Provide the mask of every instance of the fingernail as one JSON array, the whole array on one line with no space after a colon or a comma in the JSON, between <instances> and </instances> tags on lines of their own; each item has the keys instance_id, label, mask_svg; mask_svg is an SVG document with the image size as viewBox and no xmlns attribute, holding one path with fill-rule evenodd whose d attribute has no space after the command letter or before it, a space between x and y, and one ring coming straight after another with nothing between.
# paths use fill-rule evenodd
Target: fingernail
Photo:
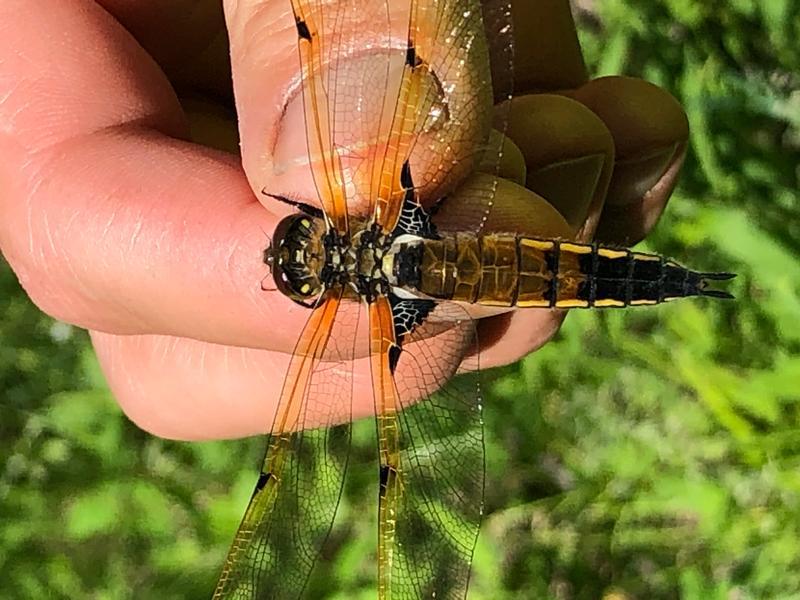
<instances>
[{"instance_id":1,"label":"fingernail","mask_svg":"<svg viewBox=\"0 0 800 600\"><path fill-rule=\"evenodd\" d=\"M564 217L573 230L577 230L585 221L591 205L597 194L606 160L604 154L593 154L549 164L542 168L530 171L527 178L527 187L547 199Z\"/></svg>"},{"instance_id":2,"label":"fingernail","mask_svg":"<svg viewBox=\"0 0 800 600\"><path fill-rule=\"evenodd\" d=\"M623 206L640 200L662 180L683 144L676 142L667 146L626 159L618 158L615 164L614 172L609 189L606 202L610 205Z\"/></svg>"},{"instance_id":3,"label":"fingernail","mask_svg":"<svg viewBox=\"0 0 800 600\"><path fill-rule=\"evenodd\" d=\"M648 82L638 79L622 77L606 77L591 81L570 95L586 105L605 122L613 138L616 150L614 170L606 201L609 206L623 206L642 200L645 194L656 188L675 162L682 157L688 137L688 122L685 113L677 100L664 90Z\"/></svg>"},{"instance_id":4,"label":"fingernail","mask_svg":"<svg viewBox=\"0 0 800 600\"><path fill-rule=\"evenodd\" d=\"M526 187L542 196L564 216L574 233L585 228L588 220L593 228L602 206L614 159L614 147L611 135L602 120L588 108L579 102L559 95L539 94L515 98L511 106L508 135L520 148L527 166Z\"/></svg>"}]
</instances>

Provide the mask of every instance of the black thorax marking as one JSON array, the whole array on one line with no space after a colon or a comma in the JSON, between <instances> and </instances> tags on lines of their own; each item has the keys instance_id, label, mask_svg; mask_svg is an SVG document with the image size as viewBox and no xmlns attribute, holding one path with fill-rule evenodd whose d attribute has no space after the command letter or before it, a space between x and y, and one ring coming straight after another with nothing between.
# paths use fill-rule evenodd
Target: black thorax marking
<instances>
[{"instance_id":1,"label":"black thorax marking","mask_svg":"<svg viewBox=\"0 0 800 600\"><path fill-rule=\"evenodd\" d=\"M424 299L401 299L392 293L389 298L392 310L396 344L389 349L390 372L394 373L401 353L403 343L408 336L413 333L416 328L421 325L435 307L435 301Z\"/></svg>"},{"instance_id":2,"label":"black thorax marking","mask_svg":"<svg viewBox=\"0 0 800 600\"><path fill-rule=\"evenodd\" d=\"M385 235L378 224L374 224L358 233L352 253L354 260L355 284L357 292L369 303L373 302L378 295L385 295L389 293L390 286L386 275L382 272L383 260L391 246L391 239Z\"/></svg>"}]
</instances>

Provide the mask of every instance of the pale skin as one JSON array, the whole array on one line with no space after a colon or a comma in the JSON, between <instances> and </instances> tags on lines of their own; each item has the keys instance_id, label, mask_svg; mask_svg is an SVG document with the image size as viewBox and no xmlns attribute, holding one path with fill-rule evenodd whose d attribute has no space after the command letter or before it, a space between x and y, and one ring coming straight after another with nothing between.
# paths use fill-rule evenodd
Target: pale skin
<instances>
[{"instance_id":1,"label":"pale skin","mask_svg":"<svg viewBox=\"0 0 800 600\"><path fill-rule=\"evenodd\" d=\"M304 131L280 126L285 96L299 70L288 0L191 1L121 0L88 1L5 0L0 11L0 248L32 300L46 313L89 330L101 364L122 410L139 426L159 436L188 440L226 438L268 432L290 353L309 312L276 293L260 289L268 271L259 260L268 235L290 208L260 194L263 189L315 202L313 183L301 174L274 175L272 147L303 148ZM566 0L518 1L516 8L518 84L511 129L517 146L504 172L547 198L516 188L498 199L491 227L628 244L641 240L657 222L671 192L685 152L688 130L684 113L669 94L641 81L617 78L588 82ZM504 364L535 350L552 337L564 315L547 311L528 311L482 319L480 331L487 343L481 364ZM448 205L442 219L458 221L458 207ZM237 120L233 118L232 72Z\"/></svg>"}]
</instances>

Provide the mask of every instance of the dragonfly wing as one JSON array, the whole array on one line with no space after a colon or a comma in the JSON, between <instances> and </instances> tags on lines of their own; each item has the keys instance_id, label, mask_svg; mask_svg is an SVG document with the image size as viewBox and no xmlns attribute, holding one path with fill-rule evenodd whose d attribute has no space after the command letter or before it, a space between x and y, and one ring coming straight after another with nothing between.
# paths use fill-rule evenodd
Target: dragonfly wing
<instances>
[{"instance_id":1,"label":"dragonfly wing","mask_svg":"<svg viewBox=\"0 0 800 600\"><path fill-rule=\"evenodd\" d=\"M485 172L496 174L500 164L508 105L492 110L493 98L501 102L510 98L512 89L511 59L513 46L509 0L412 0L409 7L408 38L402 77L392 109L391 126L385 151L373 165L371 196L375 198L374 219L387 233L393 231L398 221L404 200L409 192L429 201L440 199L477 167ZM489 212L497 185L486 185L483 189L470 192L483 211ZM486 217L481 213L476 223L481 224ZM500 132L491 134L492 126Z\"/></svg>"},{"instance_id":2,"label":"dragonfly wing","mask_svg":"<svg viewBox=\"0 0 800 600\"><path fill-rule=\"evenodd\" d=\"M323 2L319 0L291 0L297 28L299 52L302 66L304 107L309 155L315 182L324 211L337 230L346 232L349 215L369 213L374 202L371 198L369 180L372 167L385 145L388 128L385 105L396 97L396 85L392 84L391 65L402 61L403 49L392 41L398 36L405 37L402 27L408 19L397 15L396 5L390 9L390 0L340 0L336 2Z\"/></svg>"},{"instance_id":3,"label":"dragonfly wing","mask_svg":"<svg viewBox=\"0 0 800 600\"><path fill-rule=\"evenodd\" d=\"M389 600L409 600L419 598L465 598L472 556L481 521L484 478L484 456L480 396L477 382L477 354L462 364L462 368L474 370L471 376L459 378L418 403L414 400L429 395L452 377L465 351L476 343L474 323L460 306L449 302L434 306L426 301L404 300L391 303L384 297L370 306L370 330L380 463L379 546L379 598Z\"/></svg>"},{"instance_id":4,"label":"dragonfly wing","mask_svg":"<svg viewBox=\"0 0 800 600\"><path fill-rule=\"evenodd\" d=\"M372 218L387 233L394 231L407 190L414 189L423 200L438 201L479 164L484 171L499 163L502 136L490 135L494 118L491 67L510 71L510 9L498 10L499 0L492 0L485 22L482 2L475 0L341 0L335 2L292 0L302 67L306 130L312 171L324 211L336 229L346 231L348 214ZM485 28L490 27L493 42L506 52L492 54ZM496 80L511 82L508 72Z\"/></svg>"},{"instance_id":5,"label":"dragonfly wing","mask_svg":"<svg viewBox=\"0 0 800 600\"><path fill-rule=\"evenodd\" d=\"M315 9L316 2L309 0L291 0L298 38L298 49L302 72L302 90L309 158L314 181L328 226L345 235L349 230L348 211L341 159L335 145L333 134L335 118L336 89L331 87L325 66L331 52L336 52L335 45L331 43L336 36L324 26L329 17ZM334 14L330 20L335 22L338 16Z\"/></svg>"},{"instance_id":6,"label":"dragonfly wing","mask_svg":"<svg viewBox=\"0 0 800 600\"><path fill-rule=\"evenodd\" d=\"M228 555L214 595L215 599L279 599L300 597L316 559L329 533L339 500L350 447L350 429L348 424L335 425L351 411L352 391L352 366L360 306L352 303L342 304L340 291L327 291L324 299L312 313L293 354L283 388L258 483Z\"/></svg>"}]
</instances>

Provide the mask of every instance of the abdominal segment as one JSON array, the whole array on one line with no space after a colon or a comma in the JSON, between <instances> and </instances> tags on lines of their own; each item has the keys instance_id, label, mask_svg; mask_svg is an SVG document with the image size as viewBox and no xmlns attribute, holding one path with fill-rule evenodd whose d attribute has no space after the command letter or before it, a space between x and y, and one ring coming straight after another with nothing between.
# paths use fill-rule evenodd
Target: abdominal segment
<instances>
[{"instance_id":1,"label":"abdominal segment","mask_svg":"<svg viewBox=\"0 0 800 600\"><path fill-rule=\"evenodd\" d=\"M423 240L415 281L407 283L429 297L502 307L583 308L656 304L676 298L700 295L728 297L726 293L707 289L708 280L729 279L728 273L696 273L660 256L621 249L572 242L524 237L511 234L474 235L457 233L435 240Z\"/></svg>"}]
</instances>

